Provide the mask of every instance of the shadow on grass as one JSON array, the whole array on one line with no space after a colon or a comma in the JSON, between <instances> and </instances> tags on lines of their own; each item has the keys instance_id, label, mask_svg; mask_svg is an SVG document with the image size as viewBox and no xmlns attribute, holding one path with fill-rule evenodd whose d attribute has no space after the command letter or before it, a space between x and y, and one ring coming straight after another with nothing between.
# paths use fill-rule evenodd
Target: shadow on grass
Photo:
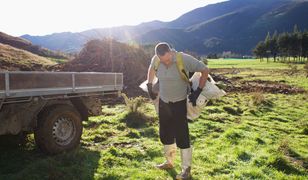
<instances>
[{"instance_id":1,"label":"shadow on grass","mask_svg":"<svg viewBox=\"0 0 308 180\"><path fill-rule=\"evenodd\" d=\"M231 131L227 131L225 135L225 136L230 143L234 144L238 144L241 139L244 139L244 137L241 132Z\"/></svg>"},{"instance_id":2,"label":"shadow on grass","mask_svg":"<svg viewBox=\"0 0 308 180\"><path fill-rule=\"evenodd\" d=\"M302 172L295 167L285 158L281 156L278 156L274 158L269 164L269 166L274 168L278 170L279 171L281 171L286 174L296 174L300 175L303 174Z\"/></svg>"},{"instance_id":3,"label":"shadow on grass","mask_svg":"<svg viewBox=\"0 0 308 180\"><path fill-rule=\"evenodd\" d=\"M246 123L251 126L262 128L267 129L269 131L273 130L277 130L278 131L286 134L290 134L290 131L289 131L285 129L273 127L269 126L256 124L250 122Z\"/></svg>"},{"instance_id":4,"label":"shadow on grass","mask_svg":"<svg viewBox=\"0 0 308 180\"><path fill-rule=\"evenodd\" d=\"M255 105L255 109L250 109L249 112L253 115L257 117L263 116L265 114L263 113L271 112L273 110L274 104L272 101L268 100L265 100L263 101L259 104Z\"/></svg>"},{"instance_id":5,"label":"shadow on grass","mask_svg":"<svg viewBox=\"0 0 308 180\"><path fill-rule=\"evenodd\" d=\"M167 170L168 174L174 179L176 179L176 177L177 173L175 169L174 168L172 169Z\"/></svg>"},{"instance_id":6,"label":"shadow on grass","mask_svg":"<svg viewBox=\"0 0 308 180\"><path fill-rule=\"evenodd\" d=\"M159 137L159 133L158 129L157 129L154 127L149 127L144 129L143 129L140 134L145 137L150 138L157 138Z\"/></svg>"},{"instance_id":7,"label":"shadow on grass","mask_svg":"<svg viewBox=\"0 0 308 180\"><path fill-rule=\"evenodd\" d=\"M47 155L42 153L39 149L36 148L33 142L28 142L24 145L20 145L10 142L10 136L0 136L0 179L93 179L97 168L98 168L98 162L100 158L100 153L96 151L92 151L87 149L82 148L78 148L72 151L52 156Z\"/></svg>"},{"instance_id":8,"label":"shadow on grass","mask_svg":"<svg viewBox=\"0 0 308 180\"><path fill-rule=\"evenodd\" d=\"M243 114L243 110L239 107L236 107L224 106L223 109L224 110L229 114L239 116L242 114Z\"/></svg>"},{"instance_id":9,"label":"shadow on grass","mask_svg":"<svg viewBox=\"0 0 308 180\"><path fill-rule=\"evenodd\" d=\"M283 140L285 141L282 141L278 149L278 151L282 152L288 160L294 164L296 164L303 167L305 169L307 169L308 167L308 158L302 156L289 146L289 142L287 140Z\"/></svg>"}]
</instances>

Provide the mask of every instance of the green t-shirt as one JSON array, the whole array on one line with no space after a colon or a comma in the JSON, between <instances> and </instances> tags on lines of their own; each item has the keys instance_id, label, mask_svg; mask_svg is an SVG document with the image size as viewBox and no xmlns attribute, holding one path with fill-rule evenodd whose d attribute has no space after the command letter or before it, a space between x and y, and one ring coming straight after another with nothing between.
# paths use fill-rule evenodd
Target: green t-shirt
<instances>
[{"instance_id":1,"label":"green t-shirt","mask_svg":"<svg viewBox=\"0 0 308 180\"><path fill-rule=\"evenodd\" d=\"M159 88L160 98L165 102L174 102L184 100L189 92L188 84L182 79L180 74L177 68L176 61L176 55L177 54L173 53L172 61L171 65L167 68L165 64L161 63L160 64L157 70L156 75L159 80ZM202 62L187 54L183 53L183 64L186 71L187 72L200 72L206 68L208 67ZM154 68L154 56L151 61L150 68Z\"/></svg>"}]
</instances>

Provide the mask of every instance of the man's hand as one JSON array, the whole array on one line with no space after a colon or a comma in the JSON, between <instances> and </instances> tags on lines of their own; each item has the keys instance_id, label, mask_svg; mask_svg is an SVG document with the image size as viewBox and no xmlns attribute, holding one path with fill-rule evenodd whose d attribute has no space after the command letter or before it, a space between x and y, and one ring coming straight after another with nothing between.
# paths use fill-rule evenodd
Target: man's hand
<instances>
[{"instance_id":1,"label":"man's hand","mask_svg":"<svg viewBox=\"0 0 308 180\"><path fill-rule=\"evenodd\" d=\"M196 90L192 90L191 94L189 95L189 99L193 106L196 106L196 100L197 100L199 96L202 91L202 90L199 86Z\"/></svg>"},{"instance_id":2,"label":"man's hand","mask_svg":"<svg viewBox=\"0 0 308 180\"><path fill-rule=\"evenodd\" d=\"M152 87L152 83L147 83L148 93L151 99L154 100L156 99L158 94L153 92Z\"/></svg>"}]
</instances>

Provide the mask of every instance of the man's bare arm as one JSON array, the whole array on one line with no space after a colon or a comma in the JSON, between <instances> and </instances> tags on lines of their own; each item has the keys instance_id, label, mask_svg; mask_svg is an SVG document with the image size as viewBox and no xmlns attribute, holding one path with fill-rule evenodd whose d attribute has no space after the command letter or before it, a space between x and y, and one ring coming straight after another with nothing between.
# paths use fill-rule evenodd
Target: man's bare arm
<instances>
[{"instance_id":1,"label":"man's bare arm","mask_svg":"<svg viewBox=\"0 0 308 180\"><path fill-rule=\"evenodd\" d=\"M148 82L147 84L148 92L149 95L152 100L155 100L156 99L158 94L153 92L152 90L152 86L153 80L155 76L155 70L153 68L149 67L148 72L147 78Z\"/></svg>"},{"instance_id":2,"label":"man's bare arm","mask_svg":"<svg viewBox=\"0 0 308 180\"><path fill-rule=\"evenodd\" d=\"M209 68L207 66L202 72L201 70L201 74L202 74L200 79L199 82L199 88L203 89L205 87L206 81L208 77L209 72Z\"/></svg>"},{"instance_id":3,"label":"man's bare arm","mask_svg":"<svg viewBox=\"0 0 308 180\"><path fill-rule=\"evenodd\" d=\"M153 68L149 67L147 77L148 83L152 83L155 76L155 70Z\"/></svg>"}]
</instances>

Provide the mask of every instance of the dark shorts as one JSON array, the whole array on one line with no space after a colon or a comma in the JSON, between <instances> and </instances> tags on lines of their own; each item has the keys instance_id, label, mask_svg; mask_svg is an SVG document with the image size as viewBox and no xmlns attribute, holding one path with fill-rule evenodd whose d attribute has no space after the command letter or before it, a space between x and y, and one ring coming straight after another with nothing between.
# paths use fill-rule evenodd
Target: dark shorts
<instances>
[{"instance_id":1,"label":"dark shorts","mask_svg":"<svg viewBox=\"0 0 308 180\"><path fill-rule=\"evenodd\" d=\"M176 142L178 148L185 149L190 147L189 130L188 125L187 114L187 110L186 99L184 100L172 103L166 103L160 99L159 100L159 128L160 138L161 142L165 145L169 145L174 143Z\"/></svg>"}]
</instances>

